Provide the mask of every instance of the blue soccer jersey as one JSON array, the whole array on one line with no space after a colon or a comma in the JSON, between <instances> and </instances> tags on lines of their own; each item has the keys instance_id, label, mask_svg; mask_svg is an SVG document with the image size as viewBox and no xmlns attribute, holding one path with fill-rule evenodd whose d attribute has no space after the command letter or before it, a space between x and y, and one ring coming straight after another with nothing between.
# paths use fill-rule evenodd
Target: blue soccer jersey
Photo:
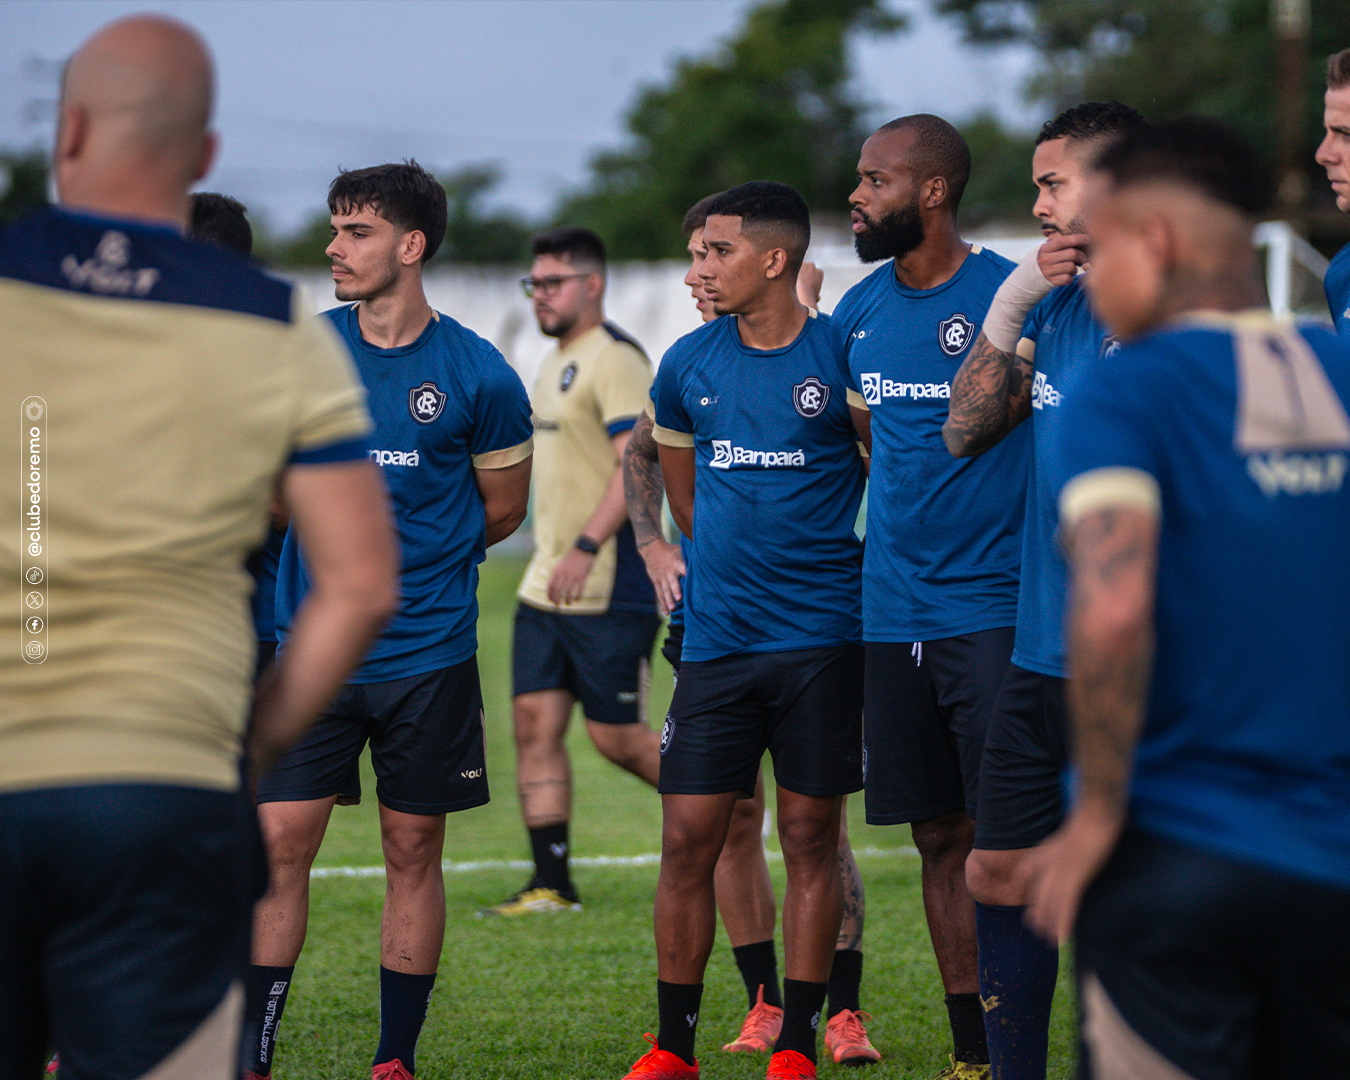
<instances>
[{"instance_id":1,"label":"blue soccer jersey","mask_svg":"<svg viewBox=\"0 0 1350 1080\"><path fill-rule=\"evenodd\" d=\"M741 344L736 318L721 317L679 340L667 351L658 370L655 387L657 442L695 449L694 556L685 580L685 660L700 661L737 653L788 651L857 642L861 639L861 544L853 530L863 490L863 475L846 399L847 381L843 343L829 317L809 318L794 342L777 350L754 350Z\"/></svg>"},{"instance_id":2,"label":"blue soccer jersey","mask_svg":"<svg viewBox=\"0 0 1350 1080\"><path fill-rule=\"evenodd\" d=\"M1139 825L1158 834L1350 889L1350 664L1350 486L1345 479L1350 467L1350 349L1328 331L1245 314L1237 317L1204 317L1149 335L1083 372L1064 408L1061 428L1064 487L1061 505L1067 522L1132 493L1141 505L1161 506L1155 622L1156 650L1148 711L1133 776L1131 814Z\"/></svg>"},{"instance_id":3,"label":"blue soccer jersey","mask_svg":"<svg viewBox=\"0 0 1350 1080\"><path fill-rule=\"evenodd\" d=\"M1346 244L1331 261L1326 271L1324 279L1324 289L1333 321L1338 333L1345 334L1350 327L1350 244Z\"/></svg>"},{"instance_id":4,"label":"blue soccer jersey","mask_svg":"<svg viewBox=\"0 0 1350 1080\"><path fill-rule=\"evenodd\" d=\"M437 313L414 343L391 349L375 348L360 336L356 304L325 312L351 350L364 385L376 430L370 458L382 467L391 498L402 551L401 606L350 681L358 683L383 682L448 667L468 659L476 650L478 565L486 555L484 503L475 482L474 467L501 468L525 459L533 448L530 408L524 385L494 346L448 317ZM277 630L282 637L308 585L294 532L286 535L277 582Z\"/></svg>"},{"instance_id":5,"label":"blue soccer jersey","mask_svg":"<svg viewBox=\"0 0 1350 1080\"><path fill-rule=\"evenodd\" d=\"M1081 363L1098 359L1115 344L1093 314L1081 274L1073 283L1055 289L1032 310L1025 322L1020 350L1026 350L1028 340L1034 347L1031 427L1034 444L1031 474L1028 482L1013 663L1028 670L1056 677L1067 676L1063 627L1068 574L1057 537L1058 428L1061 420L1065 386Z\"/></svg>"},{"instance_id":6,"label":"blue soccer jersey","mask_svg":"<svg viewBox=\"0 0 1350 1080\"><path fill-rule=\"evenodd\" d=\"M851 406L870 410L872 442L863 584L864 635L868 641L900 642L951 637L1015 624L1030 434L1020 427L986 453L959 460L947 451L941 432L949 410L951 380L976 336L994 293L1015 264L994 253L975 247L949 281L927 291L903 287L888 261L845 294L832 316L847 340Z\"/></svg>"}]
</instances>

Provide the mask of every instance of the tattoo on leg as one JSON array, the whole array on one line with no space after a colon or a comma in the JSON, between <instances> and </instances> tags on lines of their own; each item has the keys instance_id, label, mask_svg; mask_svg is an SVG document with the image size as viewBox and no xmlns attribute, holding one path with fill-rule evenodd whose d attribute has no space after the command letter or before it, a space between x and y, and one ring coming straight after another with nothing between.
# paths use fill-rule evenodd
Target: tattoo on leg
<instances>
[{"instance_id":1,"label":"tattoo on leg","mask_svg":"<svg viewBox=\"0 0 1350 1080\"><path fill-rule=\"evenodd\" d=\"M849 849L838 853L838 860L843 888L844 905L841 927L836 949L860 949L862 944L865 916L865 901L863 885L853 853Z\"/></svg>"}]
</instances>

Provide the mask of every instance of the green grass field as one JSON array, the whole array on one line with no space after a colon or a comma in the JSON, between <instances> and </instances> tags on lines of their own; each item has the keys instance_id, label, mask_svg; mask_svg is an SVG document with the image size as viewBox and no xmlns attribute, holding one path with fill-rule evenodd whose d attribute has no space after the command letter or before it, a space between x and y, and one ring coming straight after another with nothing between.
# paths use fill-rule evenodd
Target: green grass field
<instances>
[{"instance_id":1,"label":"green grass field","mask_svg":"<svg viewBox=\"0 0 1350 1080\"><path fill-rule=\"evenodd\" d=\"M418 1080L452 1077L492 1080L617 1080L646 1047L641 1033L655 1030L655 957L650 926L657 865L576 866L573 873L586 907L582 914L481 921L473 913L524 884L528 850L515 796L510 719L510 638L513 595L525 562L519 555L492 556L482 569L479 661L485 695L491 804L448 818L446 853L447 933L439 974L417 1055ZM868 1030L885 1059L864 1073L879 1080L931 1077L947 1064L951 1038L920 899L919 864L906 829L866 826L860 794L850 801L850 828L866 888L867 913L862 1004L875 1017ZM273 1074L276 1080L328 1080L367 1077L378 1035L378 940L384 878L336 874L313 881L309 933L281 1027ZM660 804L653 790L601 759L577 722L570 735L575 797L572 839L575 859L659 853ZM699 1064L706 1080L763 1078L764 1056L722 1054L719 1046L733 1037L745 1012L745 995L721 929L706 978L699 1032ZM377 868L381 863L373 773L363 762L363 803L336 810L316 868ZM1051 1078L1069 1078L1074 1072L1073 1004L1067 962L1061 972L1051 1036ZM672 689L668 666L656 659L650 717L663 718ZM776 836L768 841L780 903L783 881ZM822 1055L821 1075L845 1073Z\"/></svg>"}]
</instances>

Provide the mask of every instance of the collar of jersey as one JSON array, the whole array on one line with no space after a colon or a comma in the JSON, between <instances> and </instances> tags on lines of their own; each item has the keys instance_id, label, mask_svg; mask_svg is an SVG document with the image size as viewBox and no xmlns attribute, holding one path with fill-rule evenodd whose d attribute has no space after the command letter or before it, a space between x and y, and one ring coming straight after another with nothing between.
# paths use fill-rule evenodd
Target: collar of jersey
<instances>
[{"instance_id":1,"label":"collar of jersey","mask_svg":"<svg viewBox=\"0 0 1350 1080\"><path fill-rule=\"evenodd\" d=\"M782 354L792 349L804 339L817 319L817 312L808 308L809 315L798 335L789 344L773 349L757 349L745 345L740 338L738 322L736 315L724 316L717 321L726 323L728 336L738 350L749 356L764 357Z\"/></svg>"},{"instance_id":2,"label":"collar of jersey","mask_svg":"<svg viewBox=\"0 0 1350 1080\"><path fill-rule=\"evenodd\" d=\"M348 305L347 316L349 323L350 338L365 352L377 357L400 357L417 351L425 346L435 332L440 322L440 314L433 309L432 316L427 325L415 340L405 345L392 348L380 348L366 341L361 335L357 312L359 301Z\"/></svg>"},{"instance_id":3,"label":"collar of jersey","mask_svg":"<svg viewBox=\"0 0 1350 1080\"><path fill-rule=\"evenodd\" d=\"M905 286L900 282L895 273L894 258L886 264L889 279L893 287L899 294L908 298L924 298L936 295L958 283L968 271L972 259L976 257L983 248L976 244L971 249L954 274L944 282L931 288L922 290Z\"/></svg>"},{"instance_id":4,"label":"collar of jersey","mask_svg":"<svg viewBox=\"0 0 1350 1080\"><path fill-rule=\"evenodd\" d=\"M68 208L58 205L52 205L46 209L54 215L102 227L112 227L124 230L134 230L165 234L182 239L186 238L183 230L170 224L142 219L110 216L89 211Z\"/></svg>"}]
</instances>

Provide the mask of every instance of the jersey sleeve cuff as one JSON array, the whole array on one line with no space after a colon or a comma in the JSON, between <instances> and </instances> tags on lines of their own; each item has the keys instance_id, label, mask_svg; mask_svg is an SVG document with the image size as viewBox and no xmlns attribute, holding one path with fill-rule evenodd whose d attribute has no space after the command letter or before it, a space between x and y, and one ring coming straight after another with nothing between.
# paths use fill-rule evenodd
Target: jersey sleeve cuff
<instances>
[{"instance_id":1,"label":"jersey sleeve cuff","mask_svg":"<svg viewBox=\"0 0 1350 1080\"><path fill-rule=\"evenodd\" d=\"M334 463L353 461L367 458L371 449L370 439L362 437L293 451L289 459L289 465L308 465Z\"/></svg>"},{"instance_id":2,"label":"jersey sleeve cuff","mask_svg":"<svg viewBox=\"0 0 1350 1080\"><path fill-rule=\"evenodd\" d=\"M1019 340L1015 350L1015 355L1030 362L1034 360L1036 348L1036 343L1033 339L1022 337Z\"/></svg>"},{"instance_id":3,"label":"jersey sleeve cuff","mask_svg":"<svg viewBox=\"0 0 1350 1080\"><path fill-rule=\"evenodd\" d=\"M846 390L847 404L851 407L863 411L870 411L870 409L861 393L851 387Z\"/></svg>"},{"instance_id":4,"label":"jersey sleeve cuff","mask_svg":"<svg viewBox=\"0 0 1350 1080\"><path fill-rule=\"evenodd\" d=\"M1156 478L1146 471L1132 467L1115 466L1094 469L1076 476L1065 485L1058 500L1061 523L1066 526L1072 526L1089 514L1107 508L1126 508L1137 509L1156 517L1161 515L1161 500L1160 489Z\"/></svg>"},{"instance_id":5,"label":"jersey sleeve cuff","mask_svg":"<svg viewBox=\"0 0 1350 1080\"><path fill-rule=\"evenodd\" d=\"M649 397L644 406L643 414L655 424L655 402Z\"/></svg>"},{"instance_id":6,"label":"jersey sleeve cuff","mask_svg":"<svg viewBox=\"0 0 1350 1080\"><path fill-rule=\"evenodd\" d=\"M659 444L675 448L694 448L694 437L692 433L682 432L664 427L658 424L653 424L653 438Z\"/></svg>"},{"instance_id":7,"label":"jersey sleeve cuff","mask_svg":"<svg viewBox=\"0 0 1350 1080\"><path fill-rule=\"evenodd\" d=\"M475 469L498 469L510 467L523 461L531 456L534 448L532 436L524 442L512 447L472 455L472 464Z\"/></svg>"},{"instance_id":8,"label":"jersey sleeve cuff","mask_svg":"<svg viewBox=\"0 0 1350 1080\"><path fill-rule=\"evenodd\" d=\"M634 416L615 418L614 420L606 421L606 429L611 439L624 432L629 431L634 427L637 417Z\"/></svg>"}]
</instances>

